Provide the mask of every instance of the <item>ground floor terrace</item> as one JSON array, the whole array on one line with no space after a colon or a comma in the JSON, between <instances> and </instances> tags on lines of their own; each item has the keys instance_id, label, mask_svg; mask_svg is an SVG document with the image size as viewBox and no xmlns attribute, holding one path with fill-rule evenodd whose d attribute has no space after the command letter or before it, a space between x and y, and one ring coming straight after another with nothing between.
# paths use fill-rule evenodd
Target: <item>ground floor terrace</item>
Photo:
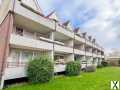
<instances>
[{"instance_id":1,"label":"ground floor terrace","mask_svg":"<svg viewBox=\"0 0 120 90\"><path fill-rule=\"evenodd\" d=\"M75 60L80 62L81 64L81 68L83 68L90 65L94 65L93 64L97 66L103 59L101 58L89 56L81 55L79 55L71 53L62 52L56 51L44 50L40 49L42 50L32 50L28 49L12 48L11 46L10 50L9 55L7 59L5 72L4 76L4 80L6 80L18 78L26 77L26 70L27 64L29 61L31 59L35 57L42 56L44 55L49 57L54 63L54 71L55 73L64 72L65 70L66 63L71 62L69 61L73 61Z\"/></svg>"},{"instance_id":2,"label":"ground floor terrace","mask_svg":"<svg viewBox=\"0 0 120 90\"><path fill-rule=\"evenodd\" d=\"M107 67L105 68L97 69L97 71L96 72L88 73L82 73L80 74L82 75L73 77L59 76L55 77L53 80L47 83L43 84L33 84L25 83L21 84L13 85L7 88L4 89L7 90L110 90L111 88L110 86L111 80L115 80L120 81L120 77L119 79L120 73L120 67Z\"/></svg>"}]
</instances>

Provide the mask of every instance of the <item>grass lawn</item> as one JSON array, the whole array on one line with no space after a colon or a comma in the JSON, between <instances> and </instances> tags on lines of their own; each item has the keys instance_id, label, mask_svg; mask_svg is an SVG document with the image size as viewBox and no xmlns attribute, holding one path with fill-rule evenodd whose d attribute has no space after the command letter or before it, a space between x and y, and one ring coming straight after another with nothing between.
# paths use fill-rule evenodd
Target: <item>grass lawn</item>
<instances>
[{"instance_id":1,"label":"grass lawn","mask_svg":"<svg viewBox=\"0 0 120 90\"><path fill-rule=\"evenodd\" d=\"M21 84L10 86L11 87L4 89L7 90L110 90L110 81L113 80L119 80L120 82L120 68L118 67L108 67L100 69L99 68L96 72L90 73L83 73L79 76L73 77L69 77L61 76L57 77L53 80L48 83L42 84L35 84L37 85L29 84Z\"/></svg>"}]
</instances>

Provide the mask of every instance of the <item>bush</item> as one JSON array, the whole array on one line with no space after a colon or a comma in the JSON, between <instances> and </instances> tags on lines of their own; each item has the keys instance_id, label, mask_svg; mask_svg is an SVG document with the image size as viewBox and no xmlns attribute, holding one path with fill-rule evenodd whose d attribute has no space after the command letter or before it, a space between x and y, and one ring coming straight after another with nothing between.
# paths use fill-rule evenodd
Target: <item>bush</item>
<instances>
[{"instance_id":1,"label":"bush","mask_svg":"<svg viewBox=\"0 0 120 90\"><path fill-rule=\"evenodd\" d=\"M96 70L96 66L92 65L85 67L85 71L88 72L95 72Z\"/></svg>"},{"instance_id":2,"label":"bush","mask_svg":"<svg viewBox=\"0 0 120 90\"><path fill-rule=\"evenodd\" d=\"M104 67L108 66L108 62L104 61L101 62L102 66L104 66Z\"/></svg>"},{"instance_id":3,"label":"bush","mask_svg":"<svg viewBox=\"0 0 120 90\"><path fill-rule=\"evenodd\" d=\"M28 62L27 72L28 80L29 78L30 82L35 83L42 83L47 82L52 79L52 78L54 74L54 65L53 64L47 56L40 56L42 57L37 57L32 60L30 60L29 64Z\"/></svg>"},{"instance_id":4,"label":"bush","mask_svg":"<svg viewBox=\"0 0 120 90\"><path fill-rule=\"evenodd\" d=\"M81 67L80 62L76 61L72 61L68 63L67 62L66 71L66 75L71 76L75 76L80 74L80 71Z\"/></svg>"}]
</instances>

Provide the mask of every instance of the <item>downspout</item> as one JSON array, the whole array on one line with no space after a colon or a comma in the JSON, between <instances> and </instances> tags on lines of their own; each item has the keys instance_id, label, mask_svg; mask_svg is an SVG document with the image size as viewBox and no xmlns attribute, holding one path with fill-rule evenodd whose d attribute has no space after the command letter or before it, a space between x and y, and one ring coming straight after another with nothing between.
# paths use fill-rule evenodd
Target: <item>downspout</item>
<instances>
[{"instance_id":1,"label":"downspout","mask_svg":"<svg viewBox=\"0 0 120 90\"><path fill-rule=\"evenodd\" d=\"M53 62L55 66L55 61L54 57L55 51L55 41L54 43L55 39L53 39ZM55 20L53 20L55 24L55 27L53 32L56 32L57 26L57 21ZM56 73L55 73L56 75L58 74ZM54 37L54 36L53 35L53 37Z\"/></svg>"},{"instance_id":2,"label":"downspout","mask_svg":"<svg viewBox=\"0 0 120 90\"><path fill-rule=\"evenodd\" d=\"M53 20L55 24L55 27L53 32L56 32L57 26L57 22L54 18ZM53 39L53 55L54 55L55 49L55 43ZM53 57L53 62L54 60L54 56ZM54 36L53 35L53 37L54 37Z\"/></svg>"},{"instance_id":3,"label":"downspout","mask_svg":"<svg viewBox=\"0 0 120 90\"><path fill-rule=\"evenodd\" d=\"M87 63L86 52L86 36L85 38L85 55L86 65L86 69L87 67Z\"/></svg>"},{"instance_id":4,"label":"downspout","mask_svg":"<svg viewBox=\"0 0 120 90\"><path fill-rule=\"evenodd\" d=\"M92 59L92 64L94 64L94 62L93 51L94 47L93 49L94 45L94 43L92 41L92 57L93 61Z\"/></svg>"},{"instance_id":5,"label":"downspout","mask_svg":"<svg viewBox=\"0 0 120 90\"><path fill-rule=\"evenodd\" d=\"M74 48L75 50L75 44L74 46L75 42L75 31L74 33L73 44L73 48L74 60L75 62L75 53Z\"/></svg>"},{"instance_id":6,"label":"downspout","mask_svg":"<svg viewBox=\"0 0 120 90\"><path fill-rule=\"evenodd\" d=\"M97 49L97 51L98 63L99 63L98 51Z\"/></svg>"},{"instance_id":7,"label":"downspout","mask_svg":"<svg viewBox=\"0 0 120 90\"><path fill-rule=\"evenodd\" d=\"M55 52L55 43L53 39L53 56L55 53L54 53ZM57 29L57 21L56 20L53 21L55 22L55 31L54 31L54 34L56 32L56 29ZM53 61L54 61L54 58L53 58ZM54 57L54 56L53 57Z\"/></svg>"},{"instance_id":8,"label":"downspout","mask_svg":"<svg viewBox=\"0 0 120 90\"><path fill-rule=\"evenodd\" d=\"M102 47L101 49L101 58L100 65L102 60L103 60L102 57Z\"/></svg>"}]
</instances>

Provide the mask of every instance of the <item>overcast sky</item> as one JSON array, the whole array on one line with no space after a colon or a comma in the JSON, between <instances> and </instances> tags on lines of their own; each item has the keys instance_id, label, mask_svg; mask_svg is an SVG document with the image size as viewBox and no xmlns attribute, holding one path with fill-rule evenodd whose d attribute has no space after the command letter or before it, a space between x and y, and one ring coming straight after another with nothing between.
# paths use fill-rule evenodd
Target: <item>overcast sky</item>
<instances>
[{"instance_id":1,"label":"overcast sky","mask_svg":"<svg viewBox=\"0 0 120 90\"><path fill-rule=\"evenodd\" d=\"M120 0L38 0L41 8L46 15L51 12L51 11L56 10L57 13L61 21L70 20L71 20L72 23L74 27L80 27L82 32L88 31L88 35L91 35L96 38L99 44L103 46L106 50L108 52L113 48L120 48Z\"/></svg>"},{"instance_id":2,"label":"overcast sky","mask_svg":"<svg viewBox=\"0 0 120 90\"><path fill-rule=\"evenodd\" d=\"M82 32L88 32L88 35L91 35L96 38L98 43L106 49L106 52L110 52L111 50L111 49L115 48L120 49L120 0L38 0L39 4L45 15L46 15L53 11L54 9L57 13L57 14L62 22L68 20L72 21L73 27L80 27Z\"/></svg>"}]
</instances>

